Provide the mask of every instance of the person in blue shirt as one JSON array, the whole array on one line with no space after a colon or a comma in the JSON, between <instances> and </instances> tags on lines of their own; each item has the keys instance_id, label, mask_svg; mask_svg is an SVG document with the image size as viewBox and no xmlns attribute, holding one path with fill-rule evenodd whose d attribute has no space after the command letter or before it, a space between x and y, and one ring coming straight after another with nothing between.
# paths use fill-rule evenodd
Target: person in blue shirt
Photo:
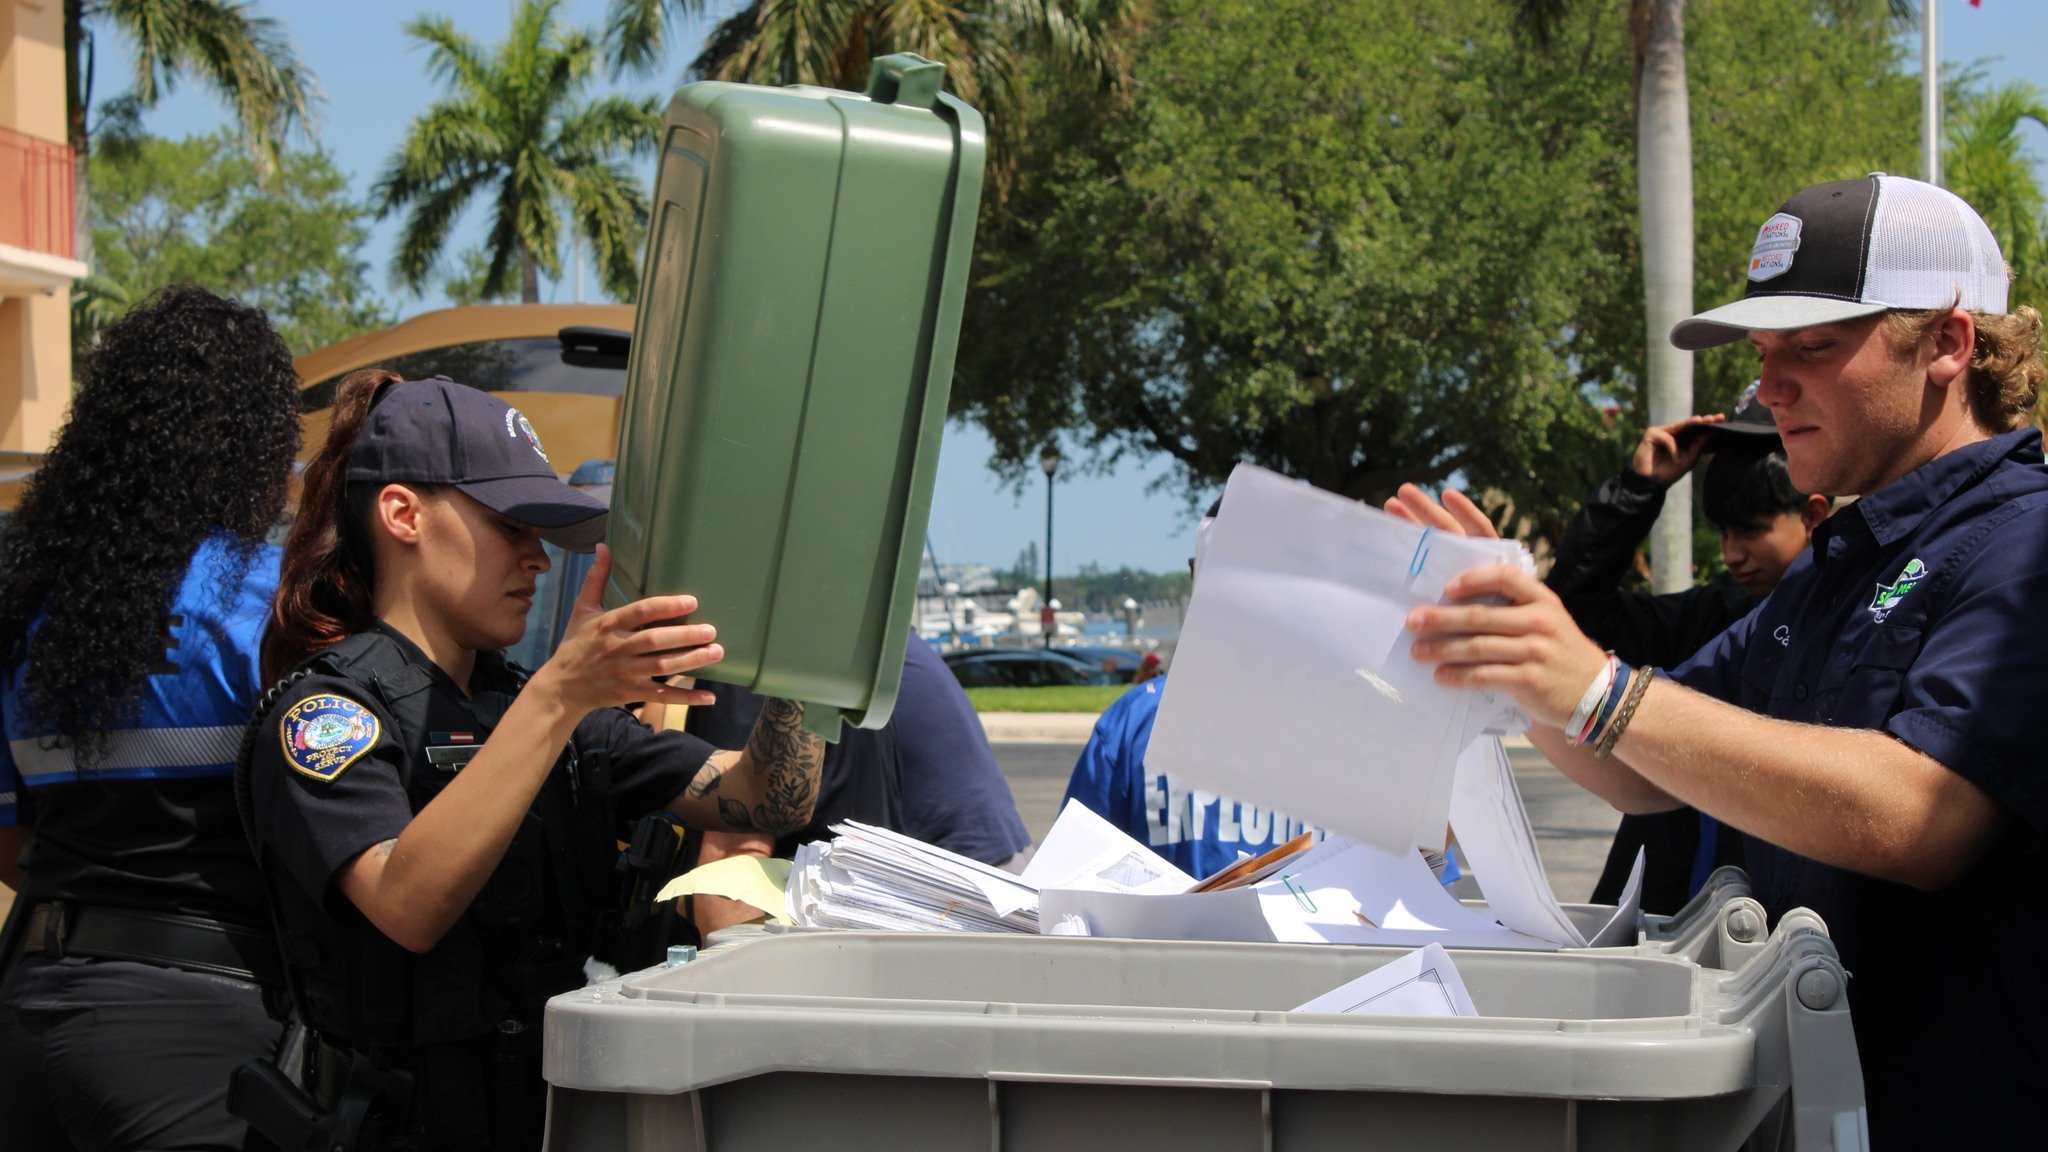
<instances>
[{"instance_id":1,"label":"person in blue shirt","mask_svg":"<svg viewBox=\"0 0 2048 1152\"><path fill-rule=\"evenodd\" d=\"M1199 880L1231 864L1244 854L1257 855L1314 829L1293 818L1181 784L1170 774L1146 766L1145 755L1162 694L1171 678L1170 672L1134 686L1102 713L1081 753L1062 802L1076 800Z\"/></svg>"},{"instance_id":2,"label":"person in blue shirt","mask_svg":"<svg viewBox=\"0 0 2048 1152\"><path fill-rule=\"evenodd\" d=\"M224 1109L229 1072L245 1060L270 1055L280 1030L266 1011L260 988L278 969L265 898L233 801L230 774L249 712L261 690L256 653L278 579L280 551L262 541L281 515L300 432L296 373L288 350L261 312L190 287L163 290L108 329L83 366L68 422L29 485L0 544L0 648L8 663L0 687L0 872L18 890L0 958L0 1121L9 1147L92 1150L242 1147L247 1130Z\"/></svg>"},{"instance_id":3,"label":"person in blue shirt","mask_svg":"<svg viewBox=\"0 0 2048 1152\"><path fill-rule=\"evenodd\" d=\"M1667 675L1613 666L1546 588L1509 567L1484 568L1455 578L1445 591L1453 603L1412 611L1413 651L1444 683L1504 688L1536 721L1530 738L1565 774L1624 811L1653 812L1688 804L1745 832L1752 887L1773 919L1802 906L1824 919L1842 965L1801 977L1800 998L1811 1010L1840 1010L1845 970L1873 1149L2006 1148L2036 1146L2048 1123L2048 934L2039 910L2048 904L2048 783L2038 725L2048 675L2048 474L2034 417L2043 373L2040 313L2008 302L2008 272L1991 231L1964 201L1930 184L1881 174L1801 190L1759 229L1743 299L1679 323L1670 339L1688 350L1747 339L1759 360L1759 399L1774 412L1794 484L1804 491L1861 498L1828 519L1762 606ZM1412 486L1400 494L1411 515L1446 531L1488 532L1466 500L1433 501ZM1568 737L1577 702L1611 679L1619 702Z\"/></svg>"}]
</instances>

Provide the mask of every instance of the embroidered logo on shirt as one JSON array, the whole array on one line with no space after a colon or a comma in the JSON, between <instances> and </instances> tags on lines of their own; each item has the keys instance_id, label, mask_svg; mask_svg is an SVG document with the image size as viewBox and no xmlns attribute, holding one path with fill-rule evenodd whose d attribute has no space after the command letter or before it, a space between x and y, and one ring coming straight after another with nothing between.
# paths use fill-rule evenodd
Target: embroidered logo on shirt
<instances>
[{"instance_id":1,"label":"embroidered logo on shirt","mask_svg":"<svg viewBox=\"0 0 2048 1152\"><path fill-rule=\"evenodd\" d=\"M376 743L380 727L376 717L357 702L337 695L318 695L302 700L284 714L280 731L285 759L294 771L324 781L333 781Z\"/></svg>"},{"instance_id":2,"label":"embroidered logo on shirt","mask_svg":"<svg viewBox=\"0 0 2048 1152\"><path fill-rule=\"evenodd\" d=\"M1911 560L1891 584L1880 584L1868 609L1875 622L1883 622L1904 597L1912 591L1926 576L1928 571L1921 561L1916 558Z\"/></svg>"},{"instance_id":3,"label":"embroidered logo on shirt","mask_svg":"<svg viewBox=\"0 0 2048 1152\"><path fill-rule=\"evenodd\" d=\"M1791 269L1794 255L1799 247L1803 223L1801 219L1784 213L1773 214L1760 229L1753 248L1748 277L1751 281L1763 281L1782 275Z\"/></svg>"}]
</instances>

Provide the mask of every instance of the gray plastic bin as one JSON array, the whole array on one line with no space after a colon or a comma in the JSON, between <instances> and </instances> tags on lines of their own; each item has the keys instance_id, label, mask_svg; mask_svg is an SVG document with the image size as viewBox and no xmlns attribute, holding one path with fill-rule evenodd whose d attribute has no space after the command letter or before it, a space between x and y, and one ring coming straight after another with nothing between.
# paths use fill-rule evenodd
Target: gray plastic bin
<instances>
[{"instance_id":1,"label":"gray plastic bin","mask_svg":"<svg viewBox=\"0 0 2048 1152\"><path fill-rule=\"evenodd\" d=\"M1732 972L1689 958L1719 948L1731 908L1755 907L1736 884L1630 947L1549 954L1455 951L1481 1019L1415 1019L1296 1015L1285 1010L1401 955L1405 949L1010 936L795 932L741 935L676 968L652 970L556 998L548 1007L545 1073L552 1086L547 1148L561 1152L962 1149L1140 1152L1348 1148L1451 1149L1863 1149L1862 1089L1839 962L1816 916L1795 911Z\"/></svg>"}]
</instances>

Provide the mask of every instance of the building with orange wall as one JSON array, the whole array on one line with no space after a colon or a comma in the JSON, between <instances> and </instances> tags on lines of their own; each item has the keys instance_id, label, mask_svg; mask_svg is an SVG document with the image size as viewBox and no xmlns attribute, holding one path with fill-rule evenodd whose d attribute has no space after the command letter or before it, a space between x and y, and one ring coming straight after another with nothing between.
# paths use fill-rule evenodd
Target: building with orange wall
<instances>
[{"instance_id":1,"label":"building with orange wall","mask_svg":"<svg viewBox=\"0 0 2048 1152\"><path fill-rule=\"evenodd\" d=\"M65 417L71 390L69 299L71 284L88 272L78 258L73 158L66 141L65 109L64 0L0 0L0 450L41 452L47 448Z\"/></svg>"}]
</instances>

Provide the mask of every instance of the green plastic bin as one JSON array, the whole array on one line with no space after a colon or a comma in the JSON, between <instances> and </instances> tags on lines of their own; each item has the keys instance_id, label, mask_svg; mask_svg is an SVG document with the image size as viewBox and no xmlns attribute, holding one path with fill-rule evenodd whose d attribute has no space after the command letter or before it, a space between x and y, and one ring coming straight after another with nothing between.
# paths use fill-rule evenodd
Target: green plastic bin
<instances>
[{"instance_id":1,"label":"green plastic bin","mask_svg":"<svg viewBox=\"0 0 2048 1152\"><path fill-rule=\"evenodd\" d=\"M715 624L727 656L702 677L805 703L811 728L833 738L843 718L872 729L888 721L898 689L948 397L984 164L983 117L940 89L944 67L906 53L875 60L867 94L707 82L681 88L668 108L628 377L608 542L616 556L605 596L612 606L645 596L688 592L701 600L696 620Z\"/></svg>"}]
</instances>

